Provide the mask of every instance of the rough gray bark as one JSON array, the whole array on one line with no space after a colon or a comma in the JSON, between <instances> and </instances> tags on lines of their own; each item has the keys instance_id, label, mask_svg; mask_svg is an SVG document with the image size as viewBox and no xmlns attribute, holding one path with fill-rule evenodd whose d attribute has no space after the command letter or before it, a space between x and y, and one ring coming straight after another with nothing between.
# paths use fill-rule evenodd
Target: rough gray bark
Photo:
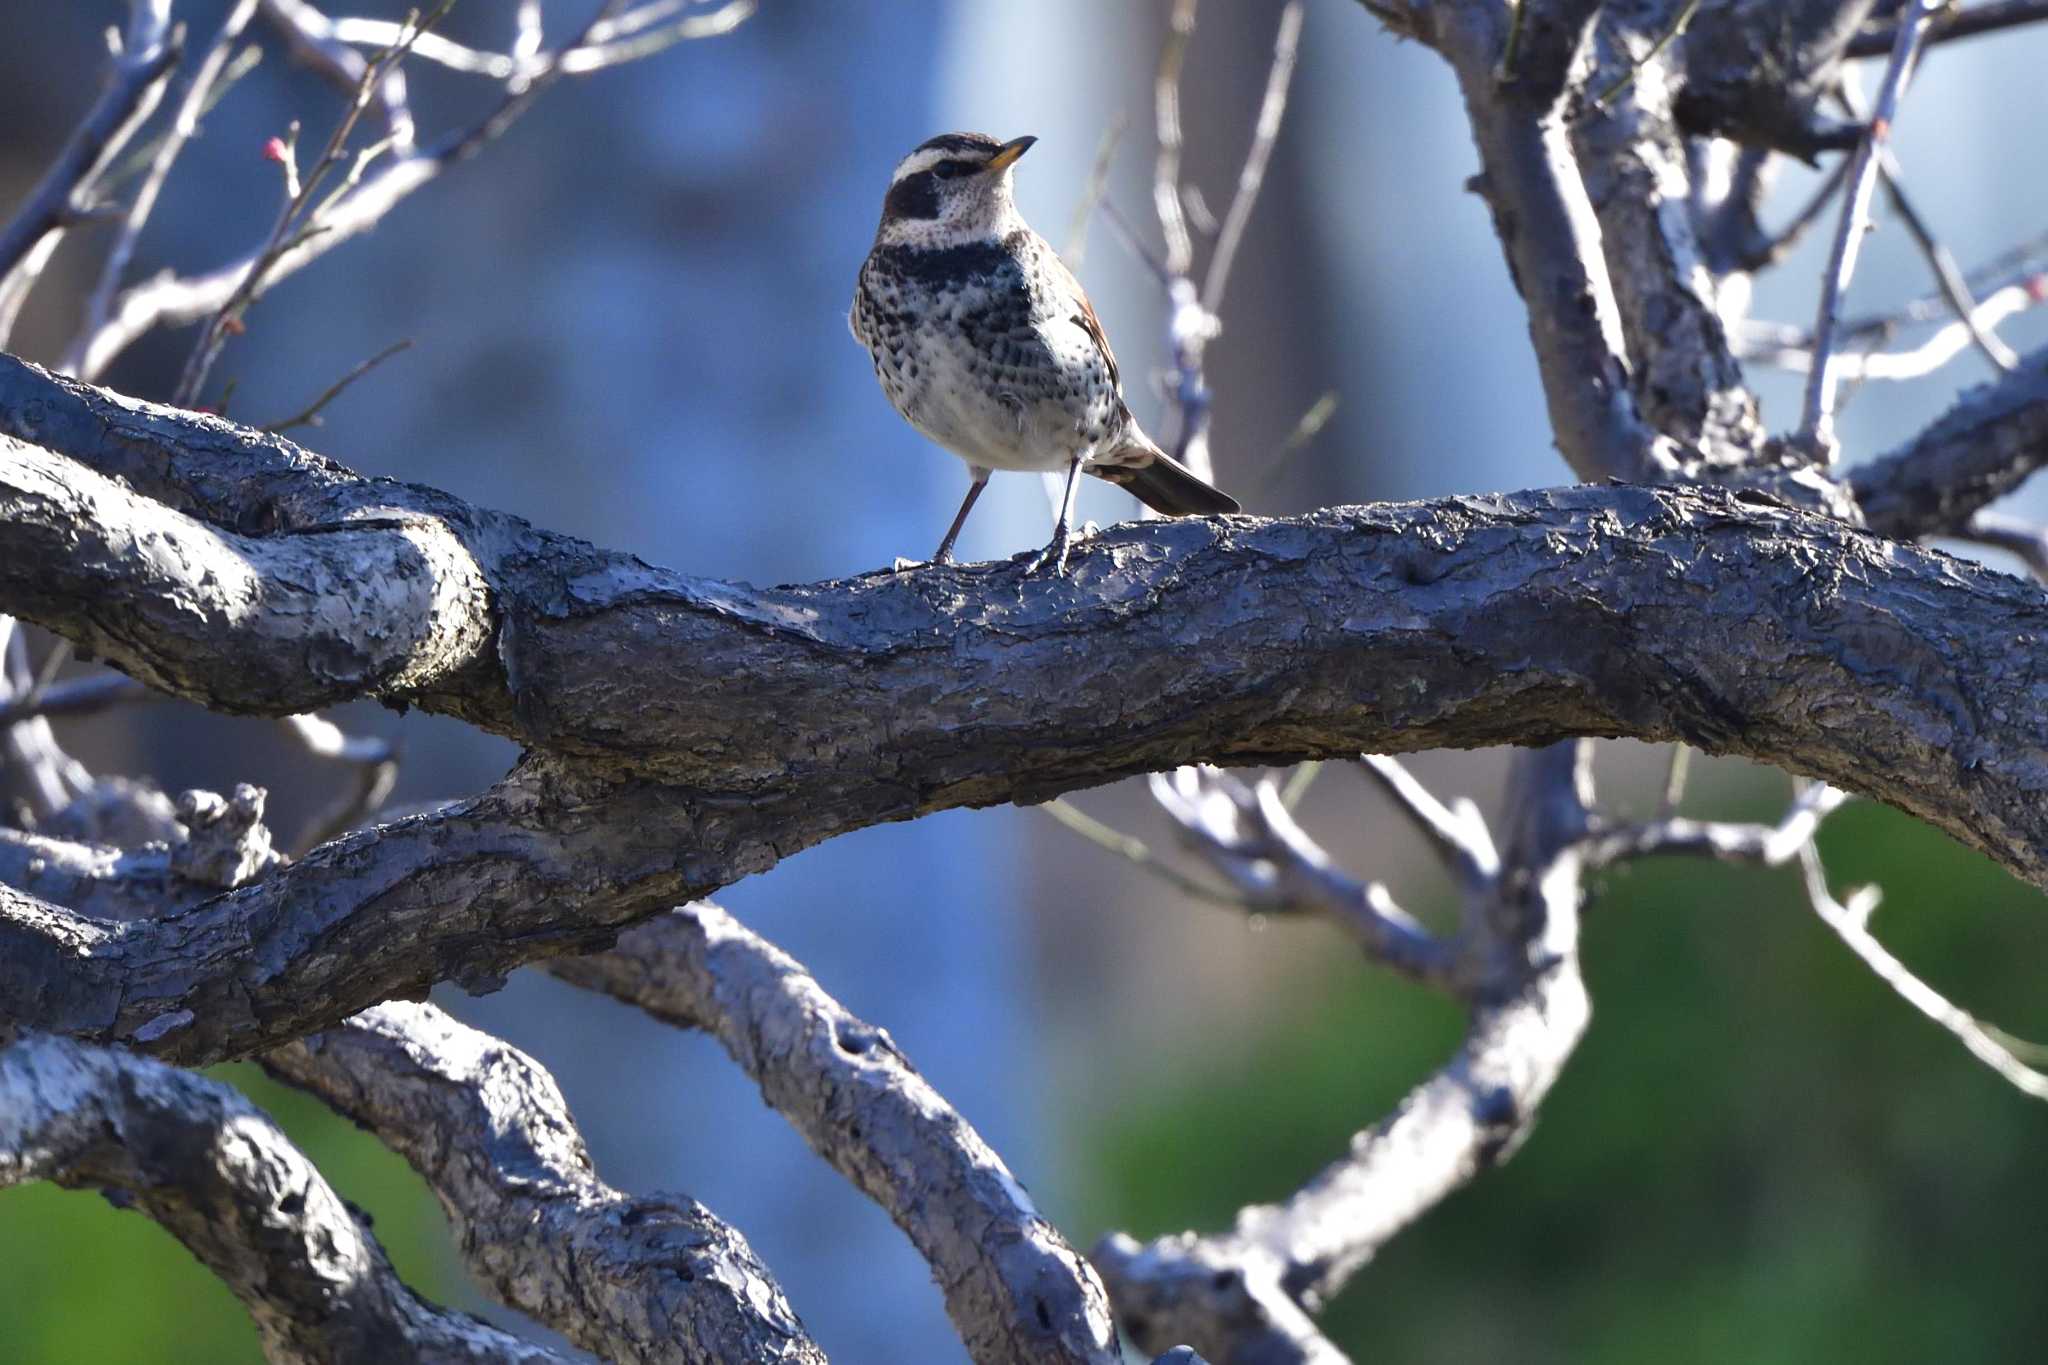
<instances>
[{"instance_id":1,"label":"rough gray bark","mask_svg":"<svg viewBox=\"0 0 2048 1365\"><path fill-rule=\"evenodd\" d=\"M267 1072L313 1093L376 1135L411 1164L437 1193L466 1261L495 1296L608 1360L719 1365L724 1362L824 1362L773 1278L739 1233L687 1196L628 1196L602 1183L551 1076L520 1051L458 1023L430 1005L388 1004L265 1055Z\"/></svg>"},{"instance_id":2,"label":"rough gray bark","mask_svg":"<svg viewBox=\"0 0 2048 1365\"><path fill-rule=\"evenodd\" d=\"M490 581L495 622L460 617L462 638L495 627L496 652L410 696L549 748L490 794L334 843L268 879L173 919L110 928L10 903L0 917L0 1025L133 1041L187 1063L251 1054L449 977L486 984L519 963L604 945L613 929L714 890L829 836L949 807L1028 799L1192 761L1251 762L1605 735L1672 740L1757 759L1887 801L1956 835L2036 884L2048 884L2048 677L2031 643L2048 624L2048 598L2009 576L1774 503L1707 489L1604 487L1329 511L1298 519L1117 527L1085 546L1069 583L1035 583L1008 564L765 590L688 579L566 541L556 557L531 558L551 538L415 489L352 479L304 456L217 458L159 462L159 483L188 479L214 493L213 513L278 511L292 494L438 507ZM230 708L285 709L198 655L191 667L95 631L100 591L35 589L32 616L156 672L186 696ZM108 484L97 508L117 526L175 515ZM160 560L133 589L204 601L207 582L163 583ZM388 623L385 638L433 639L417 620ZM1 558L0 585L36 571ZM280 564L297 534L265 538Z\"/></svg>"},{"instance_id":3,"label":"rough gray bark","mask_svg":"<svg viewBox=\"0 0 2048 1365\"><path fill-rule=\"evenodd\" d=\"M886 1210L931 1266L971 1357L978 1362L1082 1362L1099 1365L1119 1359L1108 1299L1087 1263L1038 1212L1027 1193L981 1136L920 1076L887 1033L852 1015L793 960L714 905L700 903L638 926L611 952L551 964L553 975L639 1006L659 1019L712 1033L816 1152Z\"/></svg>"},{"instance_id":4,"label":"rough gray bark","mask_svg":"<svg viewBox=\"0 0 2048 1365\"><path fill-rule=\"evenodd\" d=\"M282 1363L409 1362L561 1362L564 1358L469 1317L426 1304L400 1282L363 1221L261 1112L231 1087L119 1050L92 1047L66 1039L39 1036L0 1049L0 1188L36 1179L101 1190L160 1223L231 1289L251 1313L269 1360Z\"/></svg>"}]
</instances>

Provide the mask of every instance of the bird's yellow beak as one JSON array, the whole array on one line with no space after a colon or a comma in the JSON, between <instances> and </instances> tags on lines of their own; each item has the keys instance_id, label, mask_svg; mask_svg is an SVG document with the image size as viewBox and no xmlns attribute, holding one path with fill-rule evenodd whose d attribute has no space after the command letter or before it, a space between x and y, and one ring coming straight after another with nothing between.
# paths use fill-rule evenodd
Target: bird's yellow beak
<instances>
[{"instance_id":1,"label":"bird's yellow beak","mask_svg":"<svg viewBox=\"0 0 2048 1365\"><path fill-rule=\"evenodd\" d=\"M1006 170L1038 141L1035 136L1024 136L1003 144L987 163L987 170L991 172L1000 172Z\"/></svg>"}]
</instances>

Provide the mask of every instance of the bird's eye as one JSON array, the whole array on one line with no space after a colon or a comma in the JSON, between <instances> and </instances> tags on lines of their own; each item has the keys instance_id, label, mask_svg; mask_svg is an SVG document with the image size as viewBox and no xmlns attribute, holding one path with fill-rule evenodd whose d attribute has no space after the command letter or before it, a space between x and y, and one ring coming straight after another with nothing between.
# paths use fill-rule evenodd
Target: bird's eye
<instances>
[{"instance_id":1,"label":"bird's eye","mask_svg":"<svg viewBox=\"0 0 2048 1365\"><path fill-rule=\"evenodd\" d=\"M932 173L939 178L947 180L958 178L972 173L975 168L971 163L956 159L949 159L937 163L932 169Z\"/></svg>"}]
</instances>

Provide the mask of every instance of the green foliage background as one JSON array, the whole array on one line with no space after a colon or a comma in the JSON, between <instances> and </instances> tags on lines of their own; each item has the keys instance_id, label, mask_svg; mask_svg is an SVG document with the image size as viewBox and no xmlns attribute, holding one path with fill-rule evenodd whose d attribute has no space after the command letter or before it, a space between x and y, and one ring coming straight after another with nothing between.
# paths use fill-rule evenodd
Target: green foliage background
<instances>
[{"instance_id":1,"label":"green foliage background","mask_svg":"<svg viewBox=\"0 0 2048 1365\"><path fill-rule=\"evenodd\" d=\"M1587 923L1585 957L1596 1009L1593 1026L1522 1152L1393 1242L1326 1317L1333 1336L1360 1360L1570 1362L1999 1362L2035 1359L2048 1329L2048 1185L2040 1162L2048 1111L2011 1091L1871 977L1805 909L1791 874L1667 860L1607 878ZM1443 1000L1362 965L1340 960L1234 1047L1192 1050L1077 1135L1081 1164L1052 1210L1084 1245L1112 1226L1140 1234L1226 1226L1240 1203L1283 1197L1456 1046L1461 1019ZM0 1193L0 1361L193 1365L260 1360L253 1332L233 1299L156 1226L87 1194L37 1186ZM1890 946L1962 1002L2021 1031L2048 1032L2040 981L2048 956L2048 917L2038 895L1925 827L1883 809L1859 805L1833 818L1822 841L1837 888L1877 880L1888 895L1875 923ZM246 1066L217 1069L279 1118L343 1193L367 1209L402 1274L431 1299L476 1304L451 1258L440 1213L419 1181L371 1139ZM1714 814L1766 818L1760 783L1755 806Z\"/></svg>"},{"instance_id":2,"label":"green foliage background","mask_svg":"<svg viewBox=\"0 0 2048 1365\"><path fill-rule=\"evenodd\" d=\"M2048 1109L2012 1090L1873 978L1807 909L1792 874L1664 859L1608 878L1585 927L1594 1023L1521 1152L1395 1240L1323 1319L1335 1340L1361 1361L1668 1362L2014 1362L2039 1359L2048 1322L2048 1178L2042 1164ZM1140 1235L1226 1227L1241 1203L1283 1198L1457 1046L1462 1018L1427 992L1360 965L1339 967L1283 1021L1219 1067L1184 1073L1152 1095L1137 1095L1084 1145L1096 1155L1089 1191L1066 1226L1089 1237L1116 1226ZM2017 1030L2048 1031L2040 983L2048 958L2048 918L2038 894L1928 828L1883 808L1853 805L1832 819L1821 842L1836 890L1875 880L1887 890L1874 924L1887 944L1965 1007ZM1760 803L1730 816L1770 818Z\"/></svg>"}]
</instances>

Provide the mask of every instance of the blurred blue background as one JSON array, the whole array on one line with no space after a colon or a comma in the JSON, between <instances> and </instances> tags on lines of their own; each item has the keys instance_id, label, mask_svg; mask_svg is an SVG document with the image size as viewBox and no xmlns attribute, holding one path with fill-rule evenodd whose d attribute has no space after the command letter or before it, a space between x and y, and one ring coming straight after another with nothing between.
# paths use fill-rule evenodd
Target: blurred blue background
<instances>
[{"instance_id":1,"label":"blurred blue background","mask_svg":"<svg viewBox=\"0 0 2048 1365\"><path fill-rule=\"evenodd\" d=\"M1063 244L1105 129L1126 118L1107 197L1149 231L1151 83L1166 3L770 0L737 33L555 87L506 137L260 303L214 373L236 380L233 416L273 420L397 337L418 342L339 400L306 443L362 471L420 481L691 573L776 583L850 574L928 552L965 488L964 470L893 415L844 321L892 162L931 133L962 128L1043 139L1018 174L1025 215ZM2041 1115L1867 978L1802 910L1788 877L1684 865L1614 877L1588 930L1596 1024L1525 1152L1398 1242L1337 1307L1332 1331L1363 1359L2020 1360L2046 1329ZM1238 1202L1287 1194L1446 1054L1458 1031L1450 1008L1361 965L1320 925L1259 925L1176 897L1032 811L990 810L871 830L803 854L722 898L901 1043L1075 1239L1225 1225ZM1257 512L1562 482L1517 301L1482 205L1461 187L1477 166L1453 84L1432 53L1393 41L1351 0L1310 0L1296 99L1211 352L1218 478ZM443 1002L551 1067L613 1184L686 1190L747 1232L827 1351L846 1361L962 1359L926 1271L887 1220L816 1161L711 1044L525 973L497 996ZM0 1194L0 1361L255 1360L255 1337L229 1298L156 1229L82 1195L37 1188ZM2035 894L1889 811L1851 810L1827 836L1837 882L1883 880L1891 894L1879 928L1970 1005L2022 1032L2047 1033L2048 921ZM1913 190L1966 266L2041 230L2048 180L2014 130L2048 124L2048 32L1944 49L1923 71L1895 135ZM138 270L211 268L252 248L275 211L276 171L257 150L295 116L321 131L338 101L257 26L266 59L205 122L141 247ZM96 770L148 774L168 788L267 784L276 828L291 830L339 783L263 725L162 705L61 728L65 744ZM0 205L24 195L90 101L119 3L0 0ZM291 1125L426 1293L479 1310L429 1199L401 1165L306 1102L228 1068ZM1188 57L1188 178L1220 214L1251 133L1278 3L1210 3ZM1080 265L1143 417L1158 413L1164 312L1156 283L1098 216ZM1318 784L1307 821L1346 862L1425 910L1449 892L1380 800L1341 773ZM473 792L505 771L510 747L446 721L357 706L336 719L405 743L398 804ZM1842 424L1855 457L1896 445L1986 371L1972 354L1929 382L1865 389ZM68 340L106 238L75 233L25 313L15 349L51 361ZM1035 479L1005 475L966 529L962 557L1008 556L1042 544L1049 513ZM1900 231L1874 238L1853 298L1858 312L1927 291L1926 269ZM475 81L415 64L415 108L428 135L475 118L496 95ZM1709 763L1696 789L1701 812L1765 817L1784 796L1778 776ZM165 397L192 338L151 335L108 375L115 388ZM1807 324L1823 241L1759 286L1757 316ZM1416 768L1441 791L1492 799L1501 755L1429 755ZM1646 805L1662 755L1610 745L1601 770L1618 803ZM1167 835L1138 787L1083 795L1086 808L1156 843ZM511 0L461 0L447 31L485 46L509 41ZM1341 403L1321 437L1281 459L1295 422L1328 389ZM1757 373L1773 427L1789 426L1799 381ZM1133 514L1122 493L1091 487L1082 512L1104 523ZM197 42L217 27L224 0L178 0ZM570 33L594 4L551 0L550 35ZM2022 352L2048 338L2033 314L2005 329ZM1775 201L1781 219L1812 177L1798 172Z\"/></svg>"}]
</instances>

